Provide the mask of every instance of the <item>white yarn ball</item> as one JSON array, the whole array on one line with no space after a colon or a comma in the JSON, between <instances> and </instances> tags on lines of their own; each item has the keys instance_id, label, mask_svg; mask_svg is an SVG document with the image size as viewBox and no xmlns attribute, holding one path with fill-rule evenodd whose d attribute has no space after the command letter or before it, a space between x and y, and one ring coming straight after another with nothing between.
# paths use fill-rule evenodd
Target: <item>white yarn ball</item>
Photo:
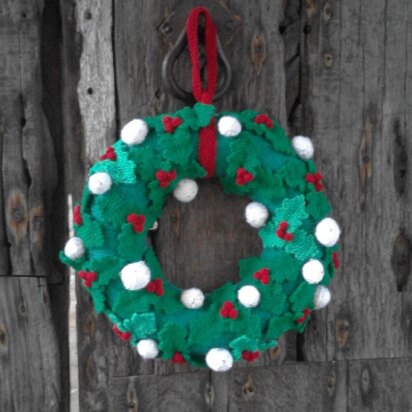
<instances>
[{"instance_id":1,"label":"white yarn ball","mask_svg":"<svg viewBox=\"0 0 412 412\"><path fill-rule=\"evenodd\" d=\"M74 260L79 258L83 256L85 252L85 248L82 239L81 239L77 237L72 237L74 238L69 239L66 244L64 248L64 254L69 258Z\"/></svg>"},{"instance_id":2,"label":"white yarn ball","mask_svg":"<svg viewBox=\"0 0 412 412\"><path fill-rule=\"evenodd\" d=\"M104 172L100 172L92 175L89 179L88 185L90 192L94 194L99 195L106 193L111 188L112 184L112 180L109 174L108 174Z\"/></svg>"},{"instance_id":3,"label":"white yarn ball","mask_svg":"<svg viewBox=\"0 0 412 412\"><path fill-rule=\"evenodd\" d=\"M322 264L319 260L313 259L311 259L303 265L302 270L302 275L305 280L310 284L316 284L320 282L323 278L324 276L324 268Z\"/></svg>"},{"instance_id":4,"label":"white yarn ball","mask_svg":"<svg viewBox=\"0 0 412 412\"><path fill-rule=\"evenodd\" d=\"M143 120L139 119L134 119L128 123L122 128L121 133L121 140L125 143L129 145L133 145L140 144L144 141L149 131L147 123Z\"/></svg>"},{"instance_id":5,"label":"white yarn ball","mask_svg":"<svg viewBox=\"0 0 412 412\"><path fill-rule=\"evenodd\" d=\"M182 179L177 185L175 189L173 191L174 197L178 200L185 203L192 201L196 196L198 192L198 185L195 180L189 179Z\"/></svg>"},{"instance_id":6,"label":"white yarn ball","mask_svg":"<svg viewBox=\"0 0 412 412\"><path fill-rule=\"evenodd\" d=\"M259 304L260 300L260 293L256 287L249 285L247 285L242 287L238 290L237 297L240 303L244 306L248 308L256 307Z\"/></svg>"},{"instance_id":7,"label":"white yarn ball","mask_svg":"<svg viewBox=\"0 0 412 412\"><path fill-rule=\"evenodd\" d=\"M323 308L328 305L331 299L331 294L330 290L326 287L322 285L318 285L316 288L314 299L314 309L319 309Z\"/></svg>"},{"instance_id":8,"label":"white yarn ball","mask_svg":"<svg viewBox=\"0 0 412 412\"><path fill-rule=\"evenodd\" d=\"M150 281L151 277L151 273L149 268L143 260L138 262L132 263L127 265L121 270L120 275L123 284L126 289L131 290L138 290L142 289L147 286Z\"/></svg>"},{"instance_id":9,"label":"white yarn ball","mask_svg":"<svg viewBox=\"0 0 412 412\"><path fill-rule=\"evenodd\" d=\"M303 136L295 136L292 140L292 145L295 151L300 158L304 160L308 160L312 158L314 153L314 149L313 144L310 138Z\"/></svg>"},{"instance_id":10,"label":"white yarn ball","mask_svg":"<svg viewBox=\"0 0 412 412\"><path fill-rule=\"evenodd\" d=\"M157 220L155 221L154 222L152 226L149 230L153 230L153 231L158 229L159 224Z\"/></svg>"},{"instance_id":11,"label":"white yarn ball","mask_svg":"<svg viewBox=\"0 0 412 412\"><path fill-rule=\"evenodd\" d=\"M214 371L219 372L223 372L227 371L232 367L233 363L233 358L231 354L228 350L221 348L214 348L209 350L206 356L206 363L208 367Z\"/></svg>"},{"instance_id":12,"label":"white yarn ball","mask_svg":"<svg viewBox=\"0 0 412 412\"><path fill-rule=\"evenodd\" d=\"M327 217L320 221L317 225L315 231L315 236L319 243L325 246L330 247L334 246L338 242L340 235L341 231L339 226L335 220L331 218Z\"/></svg>"},{"instance_id":13,"label":"white yarn ball","mask_svg":"<svg viewBox=\"0 0 412 412\"><path fill-rule=\"evenodd\" d=\"M189 288L191 289L184 290L181 295L181 301L184 306L190 309L197 309L203 306L204 301L205 297L203 293L200 289L196 288Z\"/></svg>"},{"instance_id":14,"label":"white yarn ball","mask_svg":"<svg viewBox=\"0 0 412 412\"><path fill-rule=\"evenodd\" d=\"M247 223L251 226L255 228L260 228L264 226L269 216L268 210L263 204L256 202L251 202L246 206L245 211L245 216Z\"/></svg>"},{"instance_id":15,"label":"white yarn ball","mask_svg":"<svg viewBox=\"0 0 412 412\"><path fill-rule=\"evenodd\" d=\"M221 135L227 137L234 137L238 135L242 130L242 126L238 119L234 117L230 116L222 116L218 122L218 130Z\"/></svg>"},{"instance_id":16,"label":"white yarn ball","mask_svg":"<svg viewBox=\"0 0 412 412\"><path fill-rule=\"evenodd\" d=\"M159 352L157 344L153 339L143 339L138 342L137 346L137 350L140 356L145 359L151 359L156 358Z\"/></svg>"}]
</instances>

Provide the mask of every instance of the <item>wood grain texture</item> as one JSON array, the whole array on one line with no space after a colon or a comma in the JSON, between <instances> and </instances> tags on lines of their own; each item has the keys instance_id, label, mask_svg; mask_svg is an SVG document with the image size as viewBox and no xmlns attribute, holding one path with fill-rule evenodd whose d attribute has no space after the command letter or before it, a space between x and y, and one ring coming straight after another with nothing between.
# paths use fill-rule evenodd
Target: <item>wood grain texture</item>
<instances>
[{"instance_id":1,"label":"wood grain texture","mask_svg":"<svg viewBox=\"0 0 412 412\"><path fill-rule=\"evenodd\" d=\"M0 410L9 412L32 411L61 411L66 410L63 404L60 383L60 365L57 338L53 325L49 296L46 282L44 278L11 277L0 277Z\"/></svg>"},{"instance_id":2,"label":"wood grain texture","mask_svg":"<svg viewBox=\"0 0 412 412\"><path fill-rule=\"evenodd\" d=\"M312 28L306 36L303 55L307 66L303 99L305 132L313 136L316 149L315 161L325 176L325 186L334 207L334 215L342 226L342 268L332 285L333 301L329 308L318 315L306 334L305 356L308 360L373 358L378 357L398 357L411 355L411 306L410 257L412 252L410 244L412 225L409 209L411 198L410 173L408 163L412 153L408 126L411 116L411 83L410 32L412 17L411 5L407 2L377 1L367 6L356 1L342 2L315 2L306 2L306 24Z\"/></svg>"}]
</instances>

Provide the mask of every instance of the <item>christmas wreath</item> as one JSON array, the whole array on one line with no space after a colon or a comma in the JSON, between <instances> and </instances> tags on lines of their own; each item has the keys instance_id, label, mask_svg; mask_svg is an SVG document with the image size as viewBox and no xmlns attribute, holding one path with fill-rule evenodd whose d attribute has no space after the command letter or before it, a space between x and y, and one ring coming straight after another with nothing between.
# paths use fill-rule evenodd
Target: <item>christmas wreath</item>
<instances>
[{"instance_id":1,"label":"christmas wreath","mask_svg":"<svg viewBox=\"0 0 412 412\"><path fill-rule=\"evenodd\" d=\"M186 107L174 113L133 120L122 128L120 139L103 154L100 161L91 167L80 205L74 207L74 227L76 235L68 241L61 255L61 260L75 269L92 297L96 311L106 314L114 324L113 330L121 339L131 342L143 358L152 359L159 356L177 363L188 363L195 366L207 366L216 371L229 370L235 360L254 361L261 351L276 346L278 338L289 330L303 331L312 311L328 304L330 297L328 286L338 265L336 246L340 233L338 225L329 215L331 208L323 191L322 179L313 162L313 145L307 137L297 136L290 140L277 122L265 114L252 111L217 113L211 102L215 86L212 73L208 73L209 88L203 90L200 82L193 81L194 94L198 101L193 107ZM188 202L195 198L198 191L196 180L216 176L225 192L246 196L251 199L245 210L245 222L258 230L262 243L262 255L239 260L239 282L235 284L229 282L209 293L204 293L195 286L183 291L168 281L147 239L148 231L156 228L166 199L172 193L179 201ZM202 13L206 20L206 39L215 36L214 27L205 9L198 8L191 12L187 28L194 73L198 70L194 53L198 44L189 36ZM213 42L209 42L208 59L215 62Z\"/></svg>"}]
</instances>

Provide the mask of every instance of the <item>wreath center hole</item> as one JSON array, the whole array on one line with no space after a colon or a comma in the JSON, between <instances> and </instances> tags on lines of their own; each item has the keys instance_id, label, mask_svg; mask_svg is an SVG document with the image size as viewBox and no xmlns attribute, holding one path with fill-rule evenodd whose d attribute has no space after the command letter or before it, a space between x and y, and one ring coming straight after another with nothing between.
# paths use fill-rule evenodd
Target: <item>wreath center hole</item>
<instances>
[{"instance_id":1,"label":"wreath center hole","mask_svg":"<svg viewBox=\"0 0 412 412\"><path fill-rule=\"evenodd\" d=\"M154 241L155 250L167 278L178 287L183 288L197 287L205 292L209 292L230 281L235 283L239 281L238 272L238 259L260 254L261 242L257 230L252 228L245 222L244 215L245 206L252 200L246 197L225 194L217 179L197 181L199 188L199 192L196 198L188 203L181 203L171 196L167 200Z\"/></svg>"}]
</instances>

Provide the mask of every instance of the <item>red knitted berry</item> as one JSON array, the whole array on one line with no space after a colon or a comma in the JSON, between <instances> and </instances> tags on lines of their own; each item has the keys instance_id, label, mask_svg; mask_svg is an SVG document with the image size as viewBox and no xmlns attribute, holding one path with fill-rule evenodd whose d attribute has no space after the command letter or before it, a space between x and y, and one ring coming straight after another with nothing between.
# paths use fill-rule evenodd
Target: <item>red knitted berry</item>
<instances>
[{"instance_id":1,"label":"red knitted berry","mask_svg":"<svg viewBox=\"0 0 412 412\"><path fill-rule=\"evenodd\" d=\"M220 310L220 315L225 318L229 318L233 320L237 318L238 316L238 311L235 307L233 303L229 301L225 301L222 306Z\"/></svg>"},{"instance_id":2,"label":"red knitted berry","mask_svg":"<svg viewBox=\"0 0 412 412\"><path fill-rule=\"evenodd\" d=\"M254 175L247 171L247 170L243 168L239 168L237 169L236 178L236 184L241 186L245 185L250 182L253 181L254 177Z\"/></svg>"},{"instance_id":3,"label":"red knitted berry","mask_svg":"<svg viewBox=\"0 0 412 412\"><path fill-rule=\"evenodd\" d=\"M126 331L126 332L121 331L118 327L117 325L114 325L112 329L115 334L120 337L121 340L126 341L130 340L131 336L131 333Z\"/></svg>"},{"instance_id":4,"label":"red knitted berry","mask_svg":"<svg viewBox=\"0 0 412 412\"><path fill-rule=\"evenodd\" d=\"M107 148L105 153L100 156L100 160L109 160L113 161L116 160L117 157L115 152L113 148L111 146Z\"/></svg>"},{"instance_id":5,"label":"red knitted berry","mask_svg":"<svg viewBox=\"0 0 412 412\"><path fill-rule=\"evenodd\" d=\"M258 351L242 351L242 358L249 362L253 362L255 360L259 358L260 354L260 352Z\"/></svg>"},{"instance_id":6,"label":"red knitted berry","mask_svg":"<svg viewBox=\"0 0 412 412\"><path fill-rule=\"evenodd\" d=\"M91 287L93 282L97 280L97 274L94 272L89 272L85 271L81 270L83 271L79 271L79 277L84 280L83 281L84 286L88 287L89 288Z\"/></svg>"},{"instance_id":7,"label":"red knitted berry","mask_svg":"<svg viewBox=\"0 0 412 412\"><path fill-rule=\"evenodd\" d=\"M258 271L254 273L253 277L255 278L253 279L259 280L263 285L267 285L269 283L270 279L270 270L267 268L263 268Z\"/></svg>"},{"instance_id":8,"label":"red knitted berry","mask_svg":"<svg viewBox=\"0 0 412 412\"><path fill-rule=\"evenodd\" d=\"M321 181L322 180L322 176L320 173L316 173L312 174L313 173L307 173L305 177L306 182L313 184L315 186L315 190L317 191L321 191L323 187L323 185Z\"/></svg>"},{"instance_id":9,"label":"red knitted berry","mask_svg":"<svg viewBox=\"0 0 412 412\"><path fill-rule=\"evenodd\" d=\"M174 353L171 359L172 362L178 364L185 364L186 362L185 358L183 356L180 352L174 352Z\"/></svg>"},{"instance_id":10,"label":"red knitted berry","mask_svg":"<svg viewBox=\"0 0 412 412\"><path fill-rule=\"evenodd\" d=\"M81 214L81 207L80 205L76 205L73 209L73 220L76 225L80 225L84 222L83 221Z\"/></svg>"},{"instance_id":11,"label":"red knitted berry","mask_svg":"<svg viewBox=\"0 0 412 412\"><path fill-rule=\"evenodd\" d=\"M133 213L127 216L127 222L133 225L133 230L137 233L142 233L144 229L146 219L144 215L141 215Z\"/></svg>"},{"instance_id":12,"label":"red knitted berry","mask_svg":"<svg viewBox=\"0 0 412 412\"><path fill-rule=\"evenodd\" d=\"M257 124L264 124L267 128L272 129L274 125L274 124L273 120L269 118L266 114L260 114L255 117L254 122Z\"/></svg>"},{"instance_id":13,"label":"red knitted berry","mask_svg":"<svg viewBox=\"0 0 412 412\"><path fill-rule=\"evenodd\" d=\"M165 131L168 133L173 133L176 128L180 126L183 122L181 118L177 117L174 118L169 116L165 116L162 118L162 122L164 126Z\"/></svg>"},{"instance_id":14,"label":"red knitted berry","mask_svg":"<svg viewBox=\"0 0 412 412\"><path fill-rule=\"evenodd\" d=\"M332 258L333 264L335 268L335 269L339 269L340 265L340 262L338 253L336 251L332 253Z\"/></svg>"},{"instance_id":15,"label":"red knitted berry","mask_svg":"<svg viewBox=\"0 0 412 412\"><path fill-rule=\"evenodd\" d=\"M175 170L169 171L160 170L156 172L155 176L156 178L159 182L161 188L165 188L168 187L171 182L176 179L177 174Z\"/></svg>"},{"instance_id":16,"label":"red knitted berry","mask_svg":"<svg viewBox=\"0 0 412 412\"><path fill-rule=\"evenodd\" d=\"M292 233L288 233L287 230L289 226L288 222L284 221L283 221L279 223L278 228L276 231L276 234L279 238L289 242L290 241L292 241L294 237Z\"/></svg>"},{"instance_id":17,"label":"red knitted berry","mask_svg":"<svg viewBox=\"0 0 412 412\"><path fill-rule=\"evenodd\" d=\"M304 309L303 312L303 316L297 319L296 322L296 323L301 324L308 318L311 312L311 310L309 309Z\"/></svg>"},{"instance_id":18,"label":"red knitted berry","mask_svg":"<svg viewBox=\"0 0 412 412\"><path fill-rule=\"evenodd\" d=\"M154 279L153 281L149 282L147 286L146 287L146 291L150 293L154 293L158 296L162 296L164 294L163 281L164 280L158 279Z\"/></svg>"}]
</instances>

